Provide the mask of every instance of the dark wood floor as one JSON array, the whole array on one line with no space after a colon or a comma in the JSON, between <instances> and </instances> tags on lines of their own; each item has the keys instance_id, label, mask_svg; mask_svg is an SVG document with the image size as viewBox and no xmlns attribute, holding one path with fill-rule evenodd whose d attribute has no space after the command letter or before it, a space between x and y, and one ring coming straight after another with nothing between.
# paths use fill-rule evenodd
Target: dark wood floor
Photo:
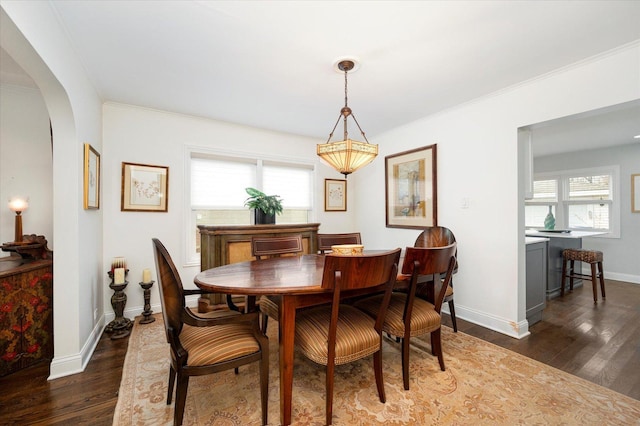
<instances>
[{"instance_id":1,"label":"dark wood floor","mask_svg":"<svg viewBox=\"0 0 640 426\"><path fill-rule=\"evenodd\" d=\"M458 319L459 330L514 351L634 398L640 401L640 285L606 280L607 302L593 303L590 285L549 302L543 314L543 320L530 328L531 336L518 340ZM127 347L127 339L113 341L103 335L85 372L48 382L49 367L46 362L0 379L0 425L111 425ZM444 323L450 325L450 320L447 316ZM442 342L445 350L446 360L446 342Z\"/></svg>"}]
</instances>

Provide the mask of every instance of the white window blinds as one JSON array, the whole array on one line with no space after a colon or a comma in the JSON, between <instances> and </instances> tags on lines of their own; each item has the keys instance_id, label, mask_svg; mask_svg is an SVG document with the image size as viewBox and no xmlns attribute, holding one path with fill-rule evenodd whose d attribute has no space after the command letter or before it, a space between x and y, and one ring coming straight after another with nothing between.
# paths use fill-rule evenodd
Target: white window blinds
<instances>
[{"instance_id":1,"label":"white window blinds","mask_svg":"<svg viewBox=\"0 0 640 426\"><path fill-rule=\"evenodd\" d=\"M191 205L193 209L232 209L243 208L244 202L248 196L244 188L256 186L256 163L202 158L191 158Z\"/></svg>"}]
</instances>

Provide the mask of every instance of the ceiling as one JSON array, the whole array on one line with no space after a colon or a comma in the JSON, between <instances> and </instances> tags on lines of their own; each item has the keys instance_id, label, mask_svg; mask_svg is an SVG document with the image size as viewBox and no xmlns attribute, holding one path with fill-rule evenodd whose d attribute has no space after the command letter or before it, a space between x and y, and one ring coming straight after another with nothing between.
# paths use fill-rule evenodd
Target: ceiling
<instances>
[{"instance_id":1,"label":"ceiling","mask_svg":"<svg viewBox=\"0 0 640 426\"><path fill-rule=\"evenodd\" d=\"M326 140L344 103L344 76L333 68L339 58L348 57L358 60L359 68L348 75L349 104L371 143L379 134L406 123L570 65L640 39L640 1L176 1L94 1L59 0L49 1L102 100L130 104L226 121ZM0 54L0 78L6 83L29 85L29 79L3 50ZM617 123L619 143L630 143L632 135L640 134L640 128L621 129ZM548 144L555 150L571 150L565 134L563 143ZM536 130L552 133L553 126L539 124ZM640 122L638 105L630 116ZM541 147L535 155L548 153ZM608 135L607 144L617 144Z\"/></svg>"}]
</instances>

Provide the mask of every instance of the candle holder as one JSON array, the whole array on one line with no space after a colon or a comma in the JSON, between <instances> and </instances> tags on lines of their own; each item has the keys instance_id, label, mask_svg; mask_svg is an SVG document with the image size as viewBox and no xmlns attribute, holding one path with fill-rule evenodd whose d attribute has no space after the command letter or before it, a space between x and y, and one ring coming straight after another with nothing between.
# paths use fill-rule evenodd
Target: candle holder
<instances>
[{"instance_id":1,"label":"candle holder","mask_svg":"<svg viewBox=\"0 0 640 426\"><path fill-rule=\"evenodd\" d=\"M146 324L154 322L156 319L155 317L151 316L153 311L151 310L150 301L150 290L154 283L154 281L152 280L148 282L140 282L139 284L144 291L144 311L142 312L143 318L139 320L139 324Z\"/></svg>"},{"instance_id":2,"label":"candle holder","mask_svg":"<svg viewBox=\"0 0 640 426\"><path fill-rule=\"evenodd\" d=\"M105 327L105 332L111 334L111 339L114 340L123 338L128 336L133 325L132 321L123 315L127 299L126 293L124 291L129 282L125 279L124 283L118 284L114 284L114 271L108 271L109 278L112 280L109 286L114 292L111 298L111 303L116 317ZM129 270L125 268L125 278Z\"/></svg>"}]
</instances>

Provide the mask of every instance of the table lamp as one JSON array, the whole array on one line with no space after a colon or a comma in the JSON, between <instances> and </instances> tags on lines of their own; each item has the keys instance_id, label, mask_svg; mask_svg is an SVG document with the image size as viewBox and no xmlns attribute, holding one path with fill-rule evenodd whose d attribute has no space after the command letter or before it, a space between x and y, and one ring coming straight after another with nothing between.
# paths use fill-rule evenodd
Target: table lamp
<instances>
[{"instance_id":1,"label":"table lamp","mask_svg":"<svg viewBox=\"0 0 640 426\"><path fill-rule=\"evenodd\" d=\"M16 213L15 222L15 231L14 244L23 244L22 218L21 212L27 209L28 205L28 199L17 197L13 197L9 202L9 208Z\"/></svg>"}]
</instances>

